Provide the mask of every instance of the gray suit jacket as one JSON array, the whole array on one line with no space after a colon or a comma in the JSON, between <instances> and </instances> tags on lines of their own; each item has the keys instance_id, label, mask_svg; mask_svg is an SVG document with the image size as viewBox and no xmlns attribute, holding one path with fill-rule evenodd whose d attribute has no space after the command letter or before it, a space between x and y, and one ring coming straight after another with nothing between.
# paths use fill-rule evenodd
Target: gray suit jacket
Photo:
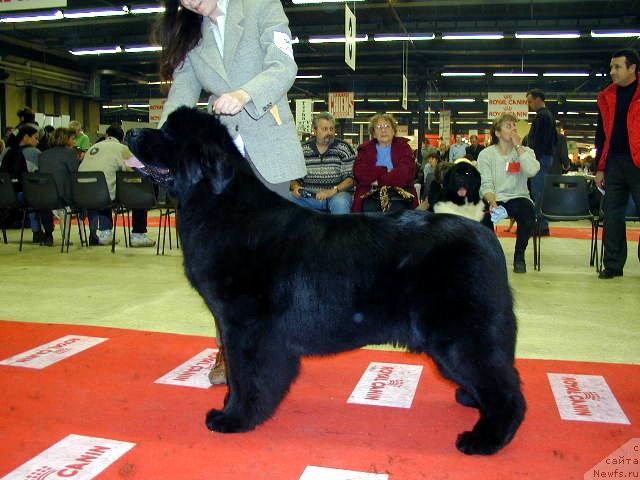
<instances>
[{"instance_id":1,"label":"gray suit jacket","mask_svg":"<svg viewBox=\"0 0 640 480\"><path fill-rule=\"evenodd\" d=\"M224 62L221 57L208 18L202 18L202 39L188 54L183 63L174 72L173 83L160 120L161 126L172 111L183 105L195 106L203 89L211 93L210 104L222 94L239 89L245 90L252 99L237 116L221 115L220 119L227 127L232 137L241 135L250 158L261 175L270 183L278 183L300 178L306 175L305 162L286 94L293 84L297 70L290 43L291 36L286 15L279 0L231 0L228 5L224 39Z\"/></svg>"}]
</instances>

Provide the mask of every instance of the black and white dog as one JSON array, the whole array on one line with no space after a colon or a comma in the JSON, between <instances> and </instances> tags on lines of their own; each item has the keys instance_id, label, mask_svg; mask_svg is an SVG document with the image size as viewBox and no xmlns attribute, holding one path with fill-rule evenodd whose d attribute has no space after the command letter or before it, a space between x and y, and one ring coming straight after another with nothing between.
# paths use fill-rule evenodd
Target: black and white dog
<instances>
[{"instance_id":1,"label":"black and white dog","mask_svg":"<svg viewBox=\"0 0 640 480\"><path fill-rule=\"evenodd\" d=\"M329 215L297 206L267 189L254 174L225 129L214 116L184 107L172 113L163 128L131 131L127 142L146 172L169 187L179 199L180 234L187 277L212 311L225 349L229 390L223 408L210 410L206 418L207 428L220 432L248 432L272 416L297 375L302 355L325 355L378 343L393 343L433 356L443 375L460 385L455 396L461 404L479 409L479 419L472 430L460 434L455 445L466 454L494 454L513 438L524 417L525 403L514 361L516 322L503 251L494 234L476 222L452 215L437 215L407 210L384 214Z\"/></svg>"},{"instance_id":2,"label":"black and white dog","mask_svg":"<svg viewBox=\"0 0 640 480\"><path fill-rule=\"evenodd\" d=\"M469 161L465 159L460 159L455 162L446 172L443 179L442 186L438 202L434 206L434 213L448 213L458 215L478 221L482 220L485 214L485 204L479 195L481 180L480 173L474 165Z\"/></svg>"}]
</instances>

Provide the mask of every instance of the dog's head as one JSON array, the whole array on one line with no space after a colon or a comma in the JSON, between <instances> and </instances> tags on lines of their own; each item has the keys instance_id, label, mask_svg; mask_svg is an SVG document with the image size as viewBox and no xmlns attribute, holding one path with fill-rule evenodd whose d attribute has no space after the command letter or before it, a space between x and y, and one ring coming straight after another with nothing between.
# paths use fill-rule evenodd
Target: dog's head
<instances>
[{"instance_id":1,"label":"dog's head","mask_svg":"<svg viewBox=\"0 0 640 480\"><path fill-rule=\"evenodd\" d=\"M450 168L446 172L443 179L443 187L446 199L455 203L464 204L466 200L471 203L477 203L481 200L479 194L481 179L479 172L469 161L463 160L457 162Z\"/></svg>"},{"instance_id":2,"label":"dog's head","mask_svg":"<svg viewBox=\"0 0 640 480\"><path fill-rule=\"evenodd\" d=\"M227 130L214 116L193 108L182 107L170 114L165 124L159 129L133 129L128 132L125 140L135 157L125 162L151 178L156 182L169 188L176 193L185 192L201 182L207 182L214 194L220 194L225 190L235 174L234 162L240 155Z\"/></svg>"}]
</instances>

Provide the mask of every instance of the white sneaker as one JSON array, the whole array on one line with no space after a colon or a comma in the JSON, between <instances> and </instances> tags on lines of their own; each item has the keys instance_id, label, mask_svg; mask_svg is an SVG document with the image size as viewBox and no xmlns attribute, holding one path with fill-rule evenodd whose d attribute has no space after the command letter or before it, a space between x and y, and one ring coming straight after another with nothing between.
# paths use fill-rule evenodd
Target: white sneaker
<instances>
[{"instance_id":1,"label":"white sneaker","mask_svg":"<svg viewBox=\"0 0 640 480\"><path fill-rule=\"evenodd\" d=\"M98 230L96 231L96 235L98 238L98 243L101 245L111 245L112 241L112 234L113 236L112 230ZM119 239L116 239L115 243L117 244L119 243Z\"/></svg>"},{"instance_id":2,"label":"white sneaker","mask_svg":"<svg viewBox=\"0 0 640 480\"><path fill-rule=\"evenodd\" d=\"M155 240L148 237L146 233L131 233L130 242L130 247L152 247L156 244Z\"/></svg>"}]
</instances>

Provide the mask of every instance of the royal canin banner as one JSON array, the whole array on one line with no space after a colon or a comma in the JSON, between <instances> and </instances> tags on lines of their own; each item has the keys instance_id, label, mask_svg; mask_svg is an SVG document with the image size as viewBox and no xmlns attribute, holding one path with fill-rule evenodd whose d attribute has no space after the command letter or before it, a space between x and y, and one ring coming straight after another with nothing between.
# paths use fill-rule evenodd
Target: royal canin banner
<instances>
[{"instance_id":1,"label":"royal canin banner","mask_svg":"<svg viewBox=\"0 0 640 480\"><path fill-rule=\"evenodd\" d=\"M404 408L410 408L413 400L419 379L422 372L422 366L414 365L382 363L372 362L366 370L346 403L351 403Z\"/></svg>"},{"instance_id":2,"label":"royal canin banner","mask_svg":"<svg viewBox=\"0 0 640 480\"><path fill-rule=\"evenodd\" d=\"M37 369L42 369L108 340L107 338L103 338L77 335L67 335L44 345L39 346L1 361L0 365L6 365Z\"/></svg>"},{"instance_id":3,"label":"royal canin banner","mask_svg":"<svg viewBox=\"0 0 640 480\"><path fill-rule=\"evenodd\" d=\"M215 363L217 349L207 348L198 354L155 381L154 383L185 386L206 389L212 386L207 376Z\"/></svg>"},{"instance_id":4,"label":"royal canin banner","mask_svg":"<svg viewBox=\"0 0 640 480\"><path fill-rule=\"evenodd\" d=\"M550 383L562 420L569 420L621 424L631 424L605 380L603 376L548 373Z\"/></svg>"},{"instance_id":5,"label":"royal canin banner","mask_svg":"<svg viewBox=\"0 0 640 480\"><path fill-rule=\"evenodd\" d=\"M134 447L135 443L71 434L5 476L1 480L51 480L55 478L72 478L76 480L89 480L94 478Z\"/></svg>"}]
</instances>

